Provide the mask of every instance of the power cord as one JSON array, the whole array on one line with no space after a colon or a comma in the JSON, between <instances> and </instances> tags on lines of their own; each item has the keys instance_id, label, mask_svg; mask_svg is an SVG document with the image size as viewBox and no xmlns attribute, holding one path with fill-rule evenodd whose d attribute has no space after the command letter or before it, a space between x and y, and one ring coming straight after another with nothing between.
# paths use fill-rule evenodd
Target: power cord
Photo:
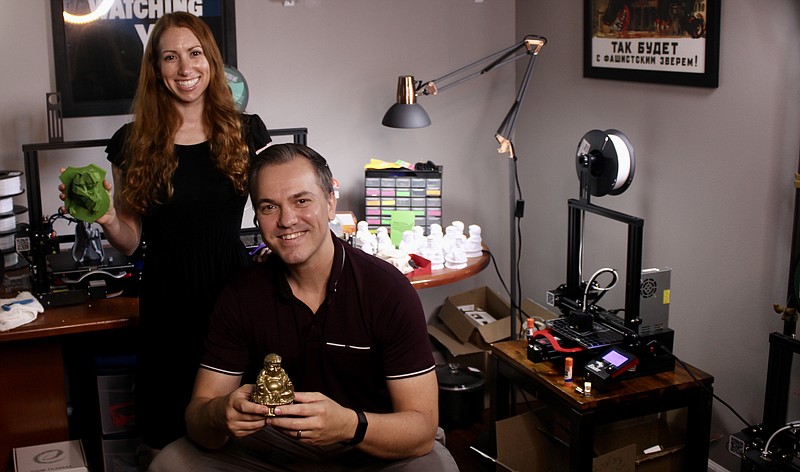
<instances>
[{"instance_id":1,"label":"power cord","mask_svg":"<svg viewBox=\"0 0 800 472\"><path fill-rule=\"evenodd\" d=\"M512 307L516 309L519 314L518 324L520 328L518 335L521 337L524 335L526 324L525 322L527 318L531 318L540 323L542 329L544 328L545 320L544 318L527 314L517 301L511 300ZM506 294L511 298L510 291L501 274L494 256L489 250L483 249L482 252L489 255L496 273L503 287Z\"/></svg>"},{"instance_id":2,"label":"power cord","mask_svg":"<svg viewBox=\"0 0 800 472\"><path fill-rule=\"evenodd\" d=\"M729 404L718 396L698 379L683 361L679 358L669 349L661 343L656 344L683 367L692 378L697 385L710 394L714 398L727 408L741 421L749 428L753 426L746 420Z\"/></svg>"}]
</instances>

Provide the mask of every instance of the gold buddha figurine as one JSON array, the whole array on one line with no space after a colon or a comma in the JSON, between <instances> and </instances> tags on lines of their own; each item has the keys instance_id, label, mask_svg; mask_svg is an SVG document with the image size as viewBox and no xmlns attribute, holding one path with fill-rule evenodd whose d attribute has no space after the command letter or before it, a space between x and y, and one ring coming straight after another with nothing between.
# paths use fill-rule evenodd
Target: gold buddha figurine
<instances>
[{"instance_id":1,"label":"gold buddha figurine","mask_svg":"<svg viewBox=\"0 0 800 472\"><path fill-rule=\"evenodd\" d=\"M266 356L264 360L264 367L257 376L255 391L252 395L252 401L270 407L267 416L275 416L274 408L278 406L292 403L294 399L294 387L290 379L281 366L282 358L277 354L271 353Z\"/></svg>"}]
</instances>

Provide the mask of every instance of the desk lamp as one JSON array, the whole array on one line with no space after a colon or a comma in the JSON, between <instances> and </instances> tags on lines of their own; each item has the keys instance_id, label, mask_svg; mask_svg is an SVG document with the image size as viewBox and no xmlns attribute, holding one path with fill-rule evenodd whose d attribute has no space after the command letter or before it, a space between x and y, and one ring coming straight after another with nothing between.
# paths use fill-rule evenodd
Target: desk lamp
<instances>
[{"instance_id":1,"label":"desk lamp","mask_svg":"<svg viewBox=\"0 0 800 472\"><path fill-rule=\"evenodd\" d=\"M524 202L516 199L519 188L516 165L517 158L512 140L517 115L529 83L537 56L547 41L543 36L527 35L523 40L509 47L478 60L434 80L415 82L413 76L408 75L400 76L398 82L397 101L386 113L382 121L383 126L398 128L422 128L431 124L431 120L423 108L415 101L418 96L436 95L440 92L488 72L500 66L528 56L529 61L514 102L495 134L495 138L500 145L498 152L502 154L507 153L509 158L509 187L511 274L510 288L511 308L511 339L517 339L517 323L521 302L518 292L519 278L519 251L517 241L518 221L523 215Z\"/></svg>"}]
</instances>

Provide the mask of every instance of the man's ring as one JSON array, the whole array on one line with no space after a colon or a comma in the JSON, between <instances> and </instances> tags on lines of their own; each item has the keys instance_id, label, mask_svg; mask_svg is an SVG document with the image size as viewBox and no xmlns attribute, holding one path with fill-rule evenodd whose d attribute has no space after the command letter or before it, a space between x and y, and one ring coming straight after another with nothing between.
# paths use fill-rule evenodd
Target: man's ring
<instances>
[{"instance_id":1,"label":"man's ring","mask_svg":"<svg viewBox=\"0 0 800 472\"><path fill-rule=\"evenodd\" d=\"M296 439L300 440L301 439L302 431L303 430L298 430L296 433Z\"/></svg>"}]
</instances>

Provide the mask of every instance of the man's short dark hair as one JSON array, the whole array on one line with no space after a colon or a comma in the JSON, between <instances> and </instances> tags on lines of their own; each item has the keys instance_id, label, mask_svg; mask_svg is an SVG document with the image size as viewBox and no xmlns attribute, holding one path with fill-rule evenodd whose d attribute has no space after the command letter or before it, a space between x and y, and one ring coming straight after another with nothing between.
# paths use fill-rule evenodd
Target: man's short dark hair
<instances>
[{"instance_id":1,"label":"man's short dark hair","mask_svg":"<svg viewBox=\"0 0 800 472\"><path fill-rule=\"evenodd\" d=\"M270 166L287 163L297 158L305 158L311 165L315 173L317 181L320 187L326 195L330 195L333 191L333 180L332 173L324 157L311 148L305 145L290 143L279 144L271 145L262 150L251 163L249 174L249 192L252 201L254 199L257 186L257 180L260 170Z\"/></svg>"}]
</instances>

